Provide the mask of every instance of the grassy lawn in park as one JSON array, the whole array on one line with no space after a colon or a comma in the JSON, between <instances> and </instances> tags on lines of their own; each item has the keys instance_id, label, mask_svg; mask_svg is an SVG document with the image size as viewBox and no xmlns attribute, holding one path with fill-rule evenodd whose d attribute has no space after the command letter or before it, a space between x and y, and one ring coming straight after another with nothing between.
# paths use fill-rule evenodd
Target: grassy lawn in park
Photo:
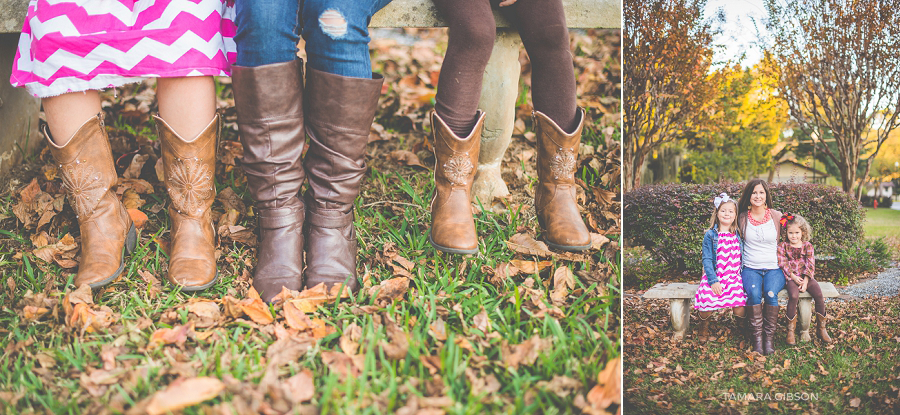
<instances>
[{"instance_id":1,"label":"grassy lawn in park","mask_svg":"<svg viewBox=\"0 0 900 415\"><path fill-rule=\"evenodd\" d=\"M711 327L717 339L703 344L696 339L696 318L684 340L678 343L672 341L668 302L628 296L624 301L623 336L625 363L623 408L625 413L654 413L695 414L700 413L753 414L804 413L814 414L853 413L875 414L896 413L900 407L900 346L900 297L876 297L852 302L834 301L828 303L829 331L834 343L826 346L817 340L813 329L814 342L798 342L795 347L785 344L786 324L783 308L776 333L776 354L765 356L750 352L750 345L737 334L730 314L717 313L713 318Z\"/></svg>"},{"instance_id":2,"label":"grassy lawn in park","mask_svg":"<svg viewBox=\"0 0 900 415\"><path fill-rule=\"evenodd\" d=\"M872 208L865 208L866 212L866 219L864 223L864 230L866 238L892 237L900 239L900 210L885 208L874 209Z\"/></svg>"},{"instance_id":3,"label":"grassy lawn in park","mask_svg":"<svg viewBox=\"0 0 900 415\"><path fill-rule=\"evenodd\" d=\"M354 297L325 302L317 293L293 293L288 302L268 307L253 299L250 285L255 253L255 221L244 177L235 161L240 156L230 84L220 79L219 100L226 119L216 177L217 192L240 195L244 205L218 200L213 207L219 238L218 283L203 292L185 294L165 281L169 224L166 193L153 168L159 149L149 112L155 110L152 83L137 84L104 95L108 129L121 173L130 167L140 181L118 187L127 206L147 214L136 252L128 260L122 278L92 294L72 286L78 239L74 213L63 201L61 182L47 151L12 174L0 187L0 414L47 413L163 413L183 403L185 414L216 413L447 413L451 414L613 412L619 407L604 397L618 385L620 337L619 200L619 184L618 113L609 113L597 94L613 86L608 96L618 97L617 31L592 31L572 38L580 82L579 98L593 119L585 129L584 143L592 150L581 157L579 199L592 232L601 236L592 250L577 255L507 244L515 236L525 243L540 235L531 200L536 177L530 131L530 102L522 100L516 114L522 122L504 162L504 176L513 194L476 214L480 253L467 257L442 254L428 245L429 203L434 188L426 139L430 127L422 126L435 87L418 74L437 70L446 31L420 31L421 41L412 47L375 40L373 61L391 86L381 103L367 158L370 168L357 203L358 261L364 288ZM405 165L390 154L403 150L421 159L421 165ZM151 155L146 165L135 167L133 154ZM524 73L523 92L529 87L529 73Z\"/></svg>"}]
</instances>

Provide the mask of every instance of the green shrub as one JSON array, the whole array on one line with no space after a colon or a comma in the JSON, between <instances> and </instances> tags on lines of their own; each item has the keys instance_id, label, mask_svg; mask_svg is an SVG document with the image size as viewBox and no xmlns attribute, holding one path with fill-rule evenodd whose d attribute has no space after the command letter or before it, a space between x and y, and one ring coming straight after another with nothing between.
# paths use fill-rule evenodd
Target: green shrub
<instances>
[{"instance_id":1,"label":"green shrub","mask_svg":"<svg viewBox=\"0 0 900 415\"><path fill-rule=\"evenodd\" d=\"M644 186L624 195L624 219L627 246L643 246L668 269L676 271L686 271L699 277L702 273L701 258L702 235L709 226L709 219L714 209L713 198L723 192L735 199L739 199L744 183L723 183L712 185L676 184ZM860 242L863 235L862 226L864 211L856 201L838 188L824 185L802 184L772 184L770 188L775 209L805 216L813 228L812 242L815 246L818 255L836 255L840 247Z\"/></svg>"},{"instance_id":2,"label":"green shrub","mask_svg":"<svg viewBox=\"0 0 900 415\"><path fill-rule=\"evenodd\" d=\"M891 260L891 247L883 238L868 240L858 240L839 246L834 253L834 259L824 262L823 273L828 276L824 279L846 284L853 277L861 274L878 271L887 266Z\"/></svg>"},{"instance_id":3,"label":"green shrub","mask_svg":"<svg viewBox=\"0 0 900 415\"><path fill-rule=\"evenodd\" d=\"M651 253L641 247L630 248L625 250L623 277L623 283L626 288L637 289L648 289L658 280L667 274L668 270L664 263L653 257Z\"/></svg>"}]
</instances>

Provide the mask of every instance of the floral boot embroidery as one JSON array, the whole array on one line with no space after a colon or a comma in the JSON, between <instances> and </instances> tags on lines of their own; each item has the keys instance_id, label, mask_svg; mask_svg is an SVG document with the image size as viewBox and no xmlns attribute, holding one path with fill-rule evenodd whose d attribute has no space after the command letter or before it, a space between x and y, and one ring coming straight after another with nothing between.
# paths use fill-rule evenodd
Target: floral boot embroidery
<instances>
[{"instance_id":1,"label":"floral boot embroidery","mask_svg":"<svg viewBox=\"0 0 900 415\"><path fill-rule=\"evenodd\" d=\"M182 214L193 215L201 213L204 207L204 203L212 197L213 189L212 172L198 157L183 159L177 157L167 173L168 177L168 191L176 211Z\"/></svg>"}]
</instances>

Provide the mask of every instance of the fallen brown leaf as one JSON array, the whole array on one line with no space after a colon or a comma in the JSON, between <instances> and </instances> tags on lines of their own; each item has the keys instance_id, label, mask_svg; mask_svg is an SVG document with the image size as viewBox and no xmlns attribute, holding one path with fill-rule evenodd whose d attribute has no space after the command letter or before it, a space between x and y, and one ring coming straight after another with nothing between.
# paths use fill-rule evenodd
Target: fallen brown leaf
<instances>
[{"instance_id":1,"label":"fallen brown leaf","mask_svg":"<svg viewBox=\"0 0 900 415\"><path fill-rule=\"evenodd\" d=\"M259 324L267 325L273 322L274 318L270 312L269 308L261 299L255 289L251 286L248 292L249 298L241 300L238 304L243 313L247 315L250 319Z\"/></svg>"},{"instance_id":2,"label":"fallen brown leaf","mask_svg":"<svg viewBox=\"0 0 900 415\"><path fill-rule=\"evenodd\" d=\"M501 346L501 351L503 356L503 360L506 365L516 369L521 364L529 365L534 363L542 351L552 346L552 339L543 339L536 335L521 344L510 346L504 341Z\"/></svg>"},{"instance_id":3,"label":"fallen brown leaf","mask_svg":"<svg viewBox=\"0 0 900 415\"><path fill-rule=\"evenodd\" d=\"M142 229L148 220L148 218L146 214L138 209L127 209L127 211L134 224L137 229Z\"/></svg>"},{"instance_id":4,"label":"fallen brown leaf","mask_svg":"<svg viewBox=\"0 0 900 415\"><path fill-rule=\"evenodd\" d=\"M159 415L189 407L213 398L219 395L225 387L225 384L218 379L209 377L201 377L190 379L180 378L168 386L165 390L157 392L154 394L146 410L149 415Z\"/></svg>"},{"instance_id":5,"label":"fallen brown leaf","mask_svg":"<svg viewBox=\"0 0 900 415\"><path fill-rule=\"evenodd\" d=\"M515 252L527 255L544 256L552 256L553 254L544 242L537 241L529 235L524 233L519 233L512 236L507 242L509 249Z\"/></svg>"},{"instance_id":6,"label":"fallen brown leaf","mask_svg":"<svg viewBox=\"0 0 900 415\"><path fill-rule=\"evenodd\" d=\"M417 167L427 169L427 167L423 165L416 154L410 151L404 150L395 150L390 153L390 158L394 161L406 166L413 167Z\"/></svg>"}]
</instances>

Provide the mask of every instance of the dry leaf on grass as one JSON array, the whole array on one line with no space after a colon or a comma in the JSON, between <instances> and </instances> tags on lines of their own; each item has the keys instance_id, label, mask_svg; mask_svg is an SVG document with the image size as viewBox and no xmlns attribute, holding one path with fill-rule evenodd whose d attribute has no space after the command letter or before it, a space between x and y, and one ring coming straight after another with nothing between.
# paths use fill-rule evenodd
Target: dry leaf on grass
<instances>
[{"instance_id":1,"label":"dry leaf on grass","mask_svg":"<svg viewBox=\"0 0 900 415\"><path fill-rule=\"evenodd\" d=\"M599 250L603 248L611 240L604 235L597 233L591 233L591 249L595 250Z\"/></svg>"},{"instance_id":2,"label":"dry leaf on grass","mask_svg":"<svg viewBox=\"0 0 900 415\"><path fill-rule=\"evenodd\" d=\"M127 213L133 222L136 228L142 229L148 220L148 216L145 213L138 209L127 209Z\"/></svg>"},{"instance_id":3,"label":"dry leaf on grass","mask_svg":"<svg viewBox=\"0 0 900 415\"><path fill-rule=\"evenodd\" d=\"M574 274L567 266L561 266L554 272L553 283L554 287L550 294L550 298L553 305L558 306L564 306L566 302L566 299L570 291L575 288Z\"/></svg>"},{"instance_id":4,"label":"dry leaf on grass","mask_svg":"<svg viewBox=\"0 0 900 415\"><path fill-rule=\"evenodd\" d=\"M171 328L162 328L157 330L152 334L148 345L148 349L152 349L162 345L174 344L179 347L183 346L189 335L194 330L194 324L192 322L185 325L178 325Z\"/></svg>"},{"instance_id":5,"label":"dry leaf on grass","mask_svg":"<svg viewBox=\"0 0 900 415\"><path fill-rule=\"evenodd\" d=\"M501 351L503 356L503 360L506 365L513 368L517 368L521 365L530 365L534 363L543 350L547 349L552 346L551 338L543 339L536 335L520 344L511 346L507 344L505 339L501 345Z\"/></svg>"},{"instance_id":6,"label":"dry leaf on grass","mask_svg":"<svg viewBox=\"0 0 900 415\"><path fill-rule=\"evenodd\" d=\"M397 277L382 281L379 285L368 288L368 294L371 296L376 296L376 302L384 303L388 303L394 300L401 299L406 292L408 292L410 279L405 277Z\"/></svg>"},{"instance_id":7,"label":"dry leaf on grass","mask_svg":"<svg viewBox=\"0 0 900 415\"><path fill-rule=\"evenodd\" d=\"M552 256L553 254L544 242L537 241L529 235L524 233L519 233L512 236L507 242L509 249L515 252L527 255L544 256Z\"/></svg>"},{"instance_id":8,"label":"dry leaf on grass","mask_svg":"<svg viewBox=\"0 0 900 415\"><path fill-rule=\"evenodd\" d=\"M543 269L552 265L552 261L538 261L516 260L515 259L510 261L511 264L517 268L520 272L525 274L532 275L540 273Z\"/></svg>"},{"instance_id":9,"label":"dry leaf on grass","mask_svg":"<svg viewBox=\"0 0 900 415\"><path fill-rule=\"evenodd\" d=\"M389 318L384 318L384 327L389 341L381 340L380 345L385 354L388 359L397 361L405 359L408 353L409 345L408 335L402 329L399 325Z\"/></svg>"},{"instance_id":10,"label":"dry leaf on grass","mask_svg":"<svg viewBox=\"0 0 900 415\"><path fill-rule=\"evenodd\" d=\"M621 362L621 356L609 361L604 369L598 374L597 381L598 383L588 392L587 399L591 406L597 409L604 409L613 404L621 404L620 396L622 391L621 376L622 367Z\"/></svg>"},{"instance_id":11,"label":"dry leaf on grass","mask_svg":"<svg viewBox=\"0 0 900 415\"><path fill-rule=\"evenodd\" d=\"M287 301L285 304L291 303L298 310L305 313L312 313L316 311L319 306L334 301L340 292L342 298L346 298L350 296L349 290L345 287L343 291L339 292L341 286L334 285L329 292L324 283L320 284L302 291L295 297Z\"/></svg>"},{"instance_id":12,"label":"dry leaf on grass","mask_svg":"<svg viewBox=\"0 0 900 415\"><path fill-rule=\"evenodd\" d=\"M343 352L349 355L353 355L357 354L359 346L359 341L362 335L362 329L354 322L345 327L339 341L340 347Z\"/></svg>"},{"instance_id":13,"label":"dry leaf on grass","mask_svg":"<svg viewBox=\"0 0 900 415\"><path fill-rule=\"evenodd\" d=\"M268 307L261 299L255 288L250 287L248 294L248 298L241 300L238 305L243 313L247 315L250 319L259 324L266 325L271 323L275 320Z\"/></svg>"},{"instance_id":14,"label":"dry leaf on grass","mask_svg":"<svg viewBox=\"0 0 900 415\"><path fill-rule=\"evenodd\" d=\"M78 247L73 237L67 232L56 244L46 245L33 251L34 255L49 263L55 263L64 268L74 268L79 264L74 260Z\"/></svg>"},{"instance_id":15,"label":"dry leaf on grass","mask_svg":"<svg viewBox=\"0 0 900 415\"><path fill-rule=\"evenodd\" d=\"M287 393L285 394L291 402L295 404L310 400L314 397L315 391L314 382L312 372L308 369L304 369L303 371L287 379L284 383L284 388Z\"/></svg>"},{"instance_id":16,"label":"dry leaf on grass","mask_svg":"<svg viewBox=\"0 0 900 415\"><path fill-rule=\"evenodd\" d=\"M34 321L38 319L50 311L44 307L39 307L27 305L23 308L23 315L25 319Z\"/></svg>"},{"instance_id":17,"label":"dry leaf on grass","mask_svg":"<svg viewBox=\"0 0 900 415\"><path fill-rule=\"evenodd\" d=\"M421 168L426 169L427 167L423 165L416 154L410 151L404 150L395 150L390 153L390 158L394 161L406 166L413 167L417 167Z\"/></svg>"},{"instance_id":18,"label":"dry leaf on grass","mask_svg":"<svg viewBox=\"0 0 900 415\"><path fill-rule=\"evenodd\" d=\"M118 319L118 314L114 313L108 306L102 306L96 309L93 301L90 286L86 284L82 284L80 288L67 294L63 300L63 307L66 317L66 325L70 327L82 330L88 332L92 332L106 329Z\"/></svg>"},{"instance_id":19,"label":"dry leaf on grass","mask_svg":"<svg viewBox=\"0 0 900 415\"><path fill-rule=\"evenodd\" d=\"M351 356L341 352L327 351L322 351L321 356L322 360L329 369L334 372L343 380L347 379L348 376L352 377L356 377L360 375L361 369ZM364 359L364 355L359 357ZM362 361L358 364L361 365Z\"/></svg>"},{"instance_id":20,"label":"dry leaf on grass","mask_svg":"<svg viewBox=\"0 0 900 415\"><path fill-rule=\"evenodd\" d=\"M150 403L146 409L149 415L159 415L189 407L216 397L224 390L225 384L218 379L209 377L189 378L191 379L180 378L172 383L164 390L155 393L151 399Z\"/></svg>"},{"instance_id":21,"label":"dry leaf on grass","mask_svg":"<svg viewBox=\"0 0 900 415\"><path fill-rule=\"evenodd\" d=\"M474 327L484 333L488 333L491 329L491 325L490 320L485 309L482 306L481 312L473 318Z\"/></svg>"}]
</instances>

